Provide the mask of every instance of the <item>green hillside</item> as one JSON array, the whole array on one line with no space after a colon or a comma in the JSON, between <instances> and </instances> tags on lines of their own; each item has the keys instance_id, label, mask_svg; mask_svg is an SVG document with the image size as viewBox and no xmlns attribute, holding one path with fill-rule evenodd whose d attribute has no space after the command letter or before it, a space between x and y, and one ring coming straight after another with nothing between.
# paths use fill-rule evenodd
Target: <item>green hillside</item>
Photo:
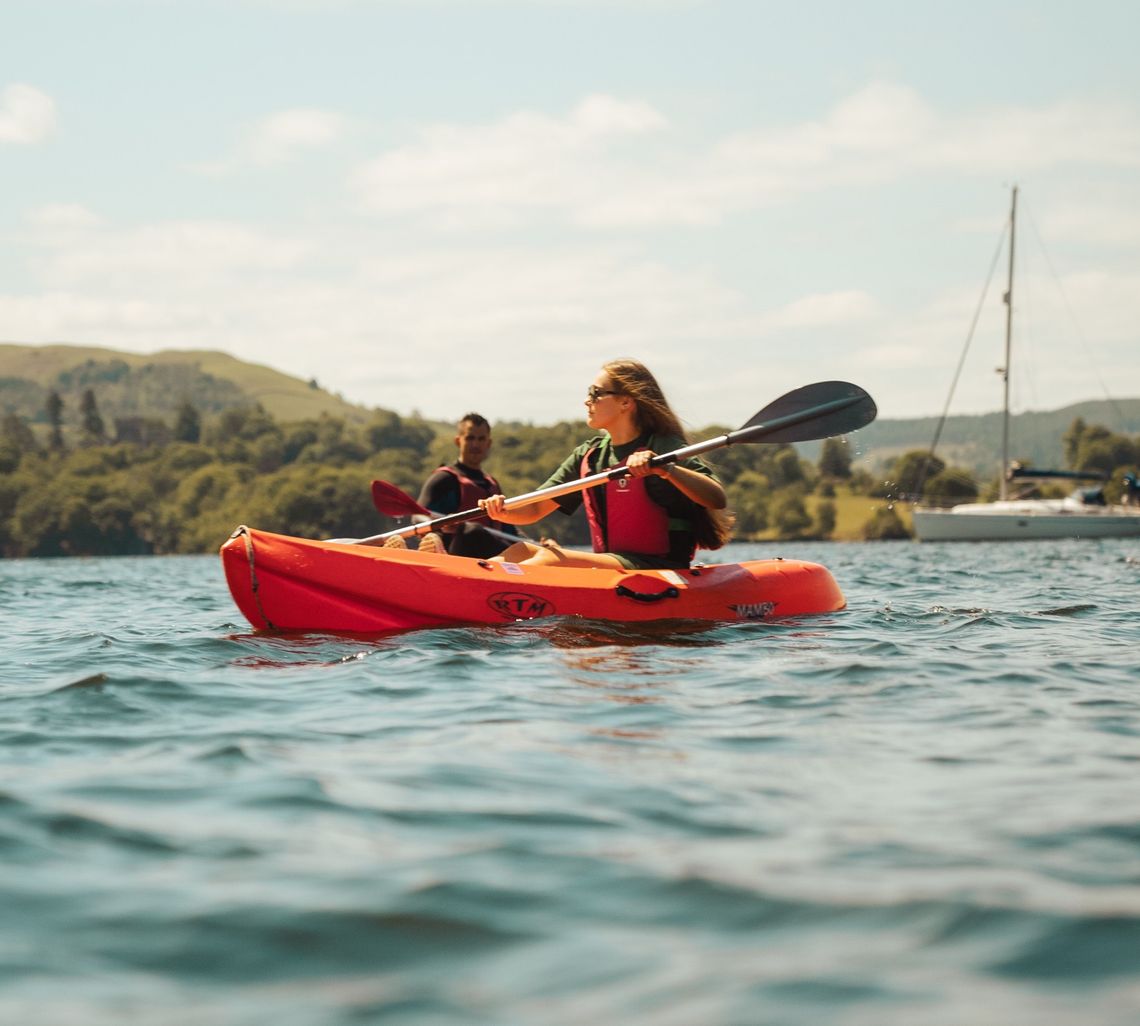
<instances>
[{"instance_id":1,"label":"green hillside","mask_svg":"<svg viewBox=\"0 0 1140 1026\"><path fill-rule=\"evenodd\" d=\"M151 354L139 354L107 349L63 345L31 346L0 343L0 415L15 413L34 423L44 423L46 398L52 390L59 392L73 420L85 389L93 389L103 419L112 426L116 418L133 417L169 419L180 404L188 400L205 416L229 409L259 402L276 420L297 421L328 414L352 423L364 423L372 411L350 403L318 386L265 366L249 363L218 351L164 351Z\"/></svg>"},{"instance_id":2,"label":"green hillside","mask_svg":"<svg viewBox=\"0 0 1140 1026\"><path fill-rule=\"evenodd\" d=\"M365 425L374 411L348 402L313 383L215 351L167 351L139 354L108 349L62 345L34 346L0 343L0 416L14 412L37 426L46 424L46 398L55 389L65 402L65 429L78 423L81 395L91 388L109 430L118 418L153 418L170 422L180 404L189 400L205 418L258 402L275 420L286 423L319 418L323 413L352 425ZM1023 413L1013 417L1011 457L1040 466L1062 466L1062 438L1076 417L1126 435L1140 434L1140 399L1084 402L1053 411ZM1001 419L996 413L948 417L938 448L938 455L949 463L966 468L983 480L993 476L999 461ZM884 470L899 453L929 447L938 423L936 417L912 419L881 419L861 430L853 439L858 461L874 474ZM818 460L820 442L796 446L803 458Z\"/></svg>"},{"instance_id":3,"label":"green hillside","mask_svg":"<svg viewBox=\"0 0 1140 1026\"><path fill-rule=\"evenodd\" d=\"M1082 418L1086 423L1101 425L1118 434L1133 435L1140 433L1140 398L1083 402L1052 411L1032 411L1012 416L1010 432L1010 458L1039 467L1063 468L1063 436L1075 419ZM990 414L947 417L936 453L949 464L965 468L984 480L996 475L1000 457L1002 426L1000 412ZM929 449L937 427L937 417L912 419L880 419L864 428L852 439L860 460L866 462L873 471L884 469L896 456L908 451ZM805 458L817 460L820 442L796 446Z\"/></svg>"}]
</instances>

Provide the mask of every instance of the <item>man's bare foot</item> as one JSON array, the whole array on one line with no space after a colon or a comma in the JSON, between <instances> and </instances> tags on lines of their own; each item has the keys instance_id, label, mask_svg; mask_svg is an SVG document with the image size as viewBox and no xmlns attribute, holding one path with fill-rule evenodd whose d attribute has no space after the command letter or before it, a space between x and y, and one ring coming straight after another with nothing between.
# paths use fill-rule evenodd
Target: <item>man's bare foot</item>
<instances>
[{"instance_id":1,"label":"man's bare foot","mask_svg":"<svg viewBox=\"0 0 1140 1026\"><path fill-rule=\"evenodd\" d=\"M437 532L429 532L420 539L419 546L419 551L424 552L430 552L440 554L446 554L447 550L443 538Z\"/></svg>"}]
</instances>

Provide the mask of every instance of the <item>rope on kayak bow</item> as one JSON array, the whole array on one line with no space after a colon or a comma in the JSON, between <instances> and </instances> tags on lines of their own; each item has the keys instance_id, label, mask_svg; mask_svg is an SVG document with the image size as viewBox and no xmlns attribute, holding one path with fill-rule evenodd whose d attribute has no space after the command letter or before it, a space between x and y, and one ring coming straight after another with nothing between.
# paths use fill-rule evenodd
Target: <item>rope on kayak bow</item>
<instances>
[{"instance_id":1,"label":"rope on kayak bow","mask_svg":"<svg viewBox=\"0 0 1140 1026\"><path fill-rule=\"evenodd\" d=\"M261 618L270 630L278 630L266 614L260 599L259 591L260 585L257 575L255 563L255 550L249 533L243 526L235 533L242 533L247 555L250 571L251 593Z\"/></svg>"}]
</instances>

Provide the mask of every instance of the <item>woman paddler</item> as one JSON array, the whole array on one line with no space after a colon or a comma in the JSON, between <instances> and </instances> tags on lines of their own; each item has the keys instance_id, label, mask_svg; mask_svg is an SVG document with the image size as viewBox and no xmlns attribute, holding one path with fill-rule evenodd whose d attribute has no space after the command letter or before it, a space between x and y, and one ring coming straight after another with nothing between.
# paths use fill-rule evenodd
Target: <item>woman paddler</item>
<instances>
[{"instance_id":1,"label":"woman paddler","mask_svg":"<svg viewBox=\"0 0 1140 1026\"><path fill-rule=\"evenodd\" d=\"M688 568L697 548L716 549L729 539L731 522L722 485L704 462L697 457L655 468L648 464L655 454L671 452L688 444L685 432L651 372L638 361L623 359L606 363L588 389L585 401L588 425L603 432L578 446L541 488L556 486L622 465L628 466L630 475L584 490L506 510L503 495L494 495L477 503L493 520L516 525L532 524L557 509L571 515L584 501L594 552L569 551L549 541L539 545L521 541L509 547L495 560L529 564L636 569Z\"/></svg>"}]
</instances>

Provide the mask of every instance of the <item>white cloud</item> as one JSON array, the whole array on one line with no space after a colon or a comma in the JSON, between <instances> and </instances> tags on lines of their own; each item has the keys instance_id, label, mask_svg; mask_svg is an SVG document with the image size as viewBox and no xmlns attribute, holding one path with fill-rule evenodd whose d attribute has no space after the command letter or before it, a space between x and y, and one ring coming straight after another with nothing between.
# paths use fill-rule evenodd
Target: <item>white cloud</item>
<instances>
[{"instance_id":1,"label":"white cloud","mask_svg":"<svg viewBox=\"0 0 1140 1026\"><path fill-rule=\"evenodd\" d=\"M314 108L298 108L273 113L256 126L247 145L248 152L256 162L270 164L286 161L303 151L326 147L341 138L347 126L347 118L340 113Z\"/></svg>"},{"instance_id":2,"label":"white cloud","mask_svg":"<svg viewBox=\"0 0 1140 1026\"><path fill-rule=\"evenodd\" d=\"M373 160L356 174L354 183L365 209L382 214L463 214L463 219L478 224L513 218L527 210L587 209L610 190L616 171L606 163L607 146L620 150L621 141L659 131L667 125L664 118L647 103L622 101L606 96L592 96L583 101L564 119L523 111L487 126L436 125L422 130L416 141Z\"/></svg>"},{"instance_id":3,"label":"white cloud","mask_svg":"<svg viewBox=\"0 0 1140 1026\"><path fill-rule=\"evenodd\" d=\"M56 105L51 97L35 87L20 82L6 86L0 94L0 143L7 143L28 145L38 143L47 138L55 128L56 118Z\"/></svg>"},{"instance_id":4,"label":"white cloud","mask_svg":"<svg viewBox=\"0 0 1140 1026\"><path fill-rule=\"evenodd\" d=\"M56 203L42 206L30 212L28 219L33 226L51 231L80 231L97 227L103 223L98 215L82 205L71 203Z\"/></svg>"},{"instance_id":5,"label":"white cloud","mask_svg":"<svg viewBox=\"0 0 1140 1026\"><path fill-rule=\"evenodd\" d=\"M125 297L101 297L78 291L50 291L28 296L0 296L0 318L11 338L31 340L41 343L63 341L130 349L143 342L148 350L162 348L167 339L178 339L181 330L191 327L201 331L201 311L192 306L180 307L161 301L151 301Z\"/></svg>"},{"instance_id":6,"label":"white cloud","mask_svg":"<svg viewBox=\"0 0 1140 1026\"><path fill-rule=\"evenodd\" d=\"M996 201L984 235L996 234L1003 212L994 177L1005 177L1007 160L1044 170L1081 160L1097 170L1132 160L1137 118L1125 108L1081 112L1071 106L946 114L906 87L878 83L847 97L817 118L793 125L754 127L706 142L647 103L593 95L559 116L525 110L483 125L431 125L363 167L352 181L360 201L383 219L307 216L276 232L233 221L164 220L132 228L106 222L85 206L63 203L40 208L27 218L26 285L0 302L6 336L32 341L64 340L137 349L212 347L321 381L359 401L450 418L482 395L489 414L549 421L580 415L580 388L606 357L638 355L654 368L691 424L737 423L770 397L819 377L843 377L895 398L884 416L937 412L974 309L990 242L978 246L978 263L961 266L963 213L975 200L938 205L972 175L986 181ZM1068 251L1083 273L1065 279L1075 309L1094 312L1085 331L1125 369L1133 367L1140 287L1119 269L1131 251L1121 248L1115 266L1099 266L1106 254ZM1060 175L1047 177L1054 194L1033 191L1047 234L1126 247L1140 244L1132 187L1118 174L1115 194L1083 199L1083 167L1058 201ZM255 134L264 160L334 142L344 122L294 116L301 108L266 119ZM979 365L961 385L966 409L993 409L997 402L990 357L978 340ZM905 178L924 183L922 241L897 222L896 197ZM1054 376L1040 379L1067 402L1076 386ZM1083 142L1071 153L1052 138L1060 130ZM837 210L860 212L839 230L830 221ZM889 265L902 252L931 269ZM709 230L670 233L642 231L676 224ZM533 383L553 368L558 379L549 389ZM908 238L893 254L890 225ZM826 203L793 203L820 194Z\"/></svg>"},{"instance_id":7,"label":"white cloud","mask_svg":"<svg viewBox=\"0 0 1140 1026\"><path fill-rule=\"evenodd\" d=\"M671 267L626 248L580 249L536 258L534 249L441 247L413 250L407 257L377 256L372 235L310 238L305 246L214 225L166 224L128 231L103 228L97 238L50 246L41 259L42 289L22 296L0 296L0 321L11 339L110 345L141 351L172 347L218 348L304 376L314 376L355 399L406 411L412 406L449 418L475 394L492 395L516 375L512 415L542 420L581 415L578 385L554 396L528 385L537 369L580 366L586 384L601 361L618 353L658 354L657 366L670 367L677 349L685 353L706 338L742 337L748 329L742 299L710 277ZM359 273L337 277L285 262L311 251L337 253ZM422 376L437 358L453 366L464 362L461 353L472 357L464 374L433 374L427 388ZM685 382L687 358L674 377Z\"/></svg>"},{"instance_id":8,"label":"white cloud","mask_svg":"<svg viewBox=\"0 0 1140 1026\"><path fill-rule=\"evenodd\" d=\"M876 313L876 304L873 298L865 292L858 290L847 290L838 292L807 296L797 300L777 311L767 320L773 329L783 328L821 327L847 324L868 319Z\"/></svg>"},{"instance_id":9,"label":"white cloud","mask_svg":"<svg viewBox=\"0 0 1140 1026\"><path fill-rule=\"evenodd\" d=\"M1102 246L1120 247L1140 246L1140 195L1134 190L1120 190L1106 196L1106 190L1102 188L1090 194L1054 201L1049 205L1040 228L1041 234L1047 239L1073 241Z\"/></svg>"},{"instance_id":10,"label":"white cloud","mask_svg":"<svg viewBox=\"0 0 1140 1026\"><path fill-rule=\"evenodd\" d=\"M609 135L615 136L638 135L653 132L666 127L667 123L664 117L649 105L640 101L623 101L604 95L596 94L585 98L572 113L569 124L584 138L599 138Z\"/></svg>"},{"instance_id":11,"label":"white cloud","mask_svg":"<svg viewBox=\"0 0 1140 1026\"><path fill-rule=\"evenodd\" d=\"M376 246L377 236L366 230L284 238L225 223L170 222L137 229L96 226L77 239L42 238L41 289L0 298L0 320L9 339L110 345L145 352L161 348L216 348L305 377L313 376L357 401L447 418L480 394L490 414L547 422L580 416L580 390L603 360L628 353L648 361L690 424L737 424L774 395L823 376L858 381L878 397L898 396L884 416L931 414L940 410L978 296L974 287L951 290L915 310L899 297L887 308L863 288L837 289L770 305L729 288L715 273L667 263L631 243L561 247L462 245ZM1135 276L1085 273L1065 279L1065 290L1076 308L1097 314L1083 326L1105 366L1130 365L1140 288ZM1067 327L1064 309L1042 306L1037 317L1048 330L1039 342L1037 393L1066 400L1097 396L1096 381L1077 383L1072 361L1090 362L1069 336L1065 360L1054 361L1056 328ZM981 324L953 411L994 409L999 396L992 369L1002 328L992 310ZM352 274L332 273L314 261L332 251ZM1029 279L1020 284L1025 301L1045 284ZM554 368L558 381L536 389L534 381ZM696 359L709 373L693 373ZM1028 314L1018 327L1031 331Z\"/></svg>"},{"instance_id":12,"label":"white cloud","mask_svg":"<svg viewBox=\"0 0 1140 1026\"><path fill-rule=\"evenodd\" d=\"M890 184L918 174L942 173L1017 176L1068 164L1140 167L1140 118L1133 109L1067 102L1044 108L1005 108L961 115L938 112L910 87L876 82L839 102L822 120L784 129L750 130L724 140L698 165L696 179L707 176L706 195L719 196L722 211L769 205L797 194L837 187Z\"/></svg>"},{"instance_id":13,"label":"white cloud","mask_svg":"<svg viewBox=\"0 0 1140 1026\"><path fill-rule=\"evenodd\" d=\"M40 271L45 280L57 286L126 287L132 292L144 293L155 287L156 280L184 290L207 281L222 284L243 274L280 273L293 268L303 257L306 247L304 242L263 232L236 223L220 221L168 221L126 230L109 228L85 233L82 237L63 239L53 230L44 231L37 240L41 248Z\"/></svg>"},{"instance_id":14,"label":"white cloud","mask_svg":"<svg viewBox=\"0 0 1140 1026\"><path fill-rule=\"evenodd\" d=\"M267 116L253 126L230 156L218 160L196 162L189 167L195 173L215 177L225 176L250 167L267 167L285 164L295 160L303 154L330 147L343 138L350 124L350 119L342 113L313 107L300 107L276 112Z\"/></svg>"},{"instance_id":15,"label":"white cloud","mask_svg":"<svg viewBox=\"0 0 1140 1026\"><path fill-rule=\"evenodd\" d=\"M940 113L911 88L891 83L873 83L838 102L822 119L785 127L767 127L734 133L703 149L648 104L602 96L590 97L563 118L523 111L489 124L469 126L441 124L422 129L413 142L378 156L355 175L354 185L365 209L384 216L422 216L435 226L479 228L526 223L540 213L573 225L596 228L715 223L735 212L769 206L802 194L838 187L888 184L917 174L958 173L1016 176L1069 164L1140 167L1140 119L1131 108L1065 102L1042 108L1008 108L962 114Z\"/></svg>"},{"instance_id":16,"label":"white cloud","mask_svg":"<svg viewBox=\"0 0 1140 1026\"><path fill-rule=\"evenodd\" d=\"M1135 111L1121 105L1092 104L1069 101L1042 108L1004 108L958 118L940 118L936 132L923 138L914 163L919 166L982 172L1015 171L1019 176L1039 169L1069 164L1102 165L1124 168L1140 168L1140 122Z\"/></svg>"}]
</instances>

